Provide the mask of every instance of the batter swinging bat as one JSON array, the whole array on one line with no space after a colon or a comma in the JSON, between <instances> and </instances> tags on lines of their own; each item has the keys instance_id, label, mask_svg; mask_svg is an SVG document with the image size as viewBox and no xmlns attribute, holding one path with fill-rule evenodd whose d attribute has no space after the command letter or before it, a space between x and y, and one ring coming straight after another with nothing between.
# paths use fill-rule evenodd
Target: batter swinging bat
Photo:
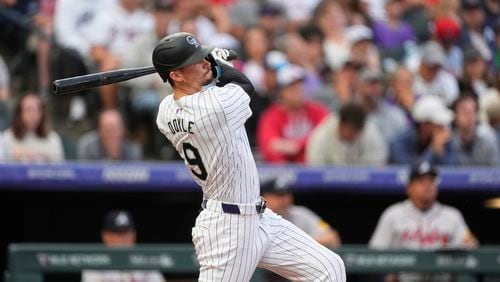
<instances>
[{"instance_id":1,"label":"batter swinging bat","mask_svg":"<svg viewBox=\"0 0 500 282\"><path fill-rule=\"evenodd\" d=\"M126 69L122 69L79 76L56 80L53 83L53 88L54 94L59 95L73 93L95 87L116 83L151 74L156 72L156 69L152 66L148 67L134 68ZM230 54L227 59L229 61L237 59L237 53L230 49Z\"/></svg>"}]
</instances>

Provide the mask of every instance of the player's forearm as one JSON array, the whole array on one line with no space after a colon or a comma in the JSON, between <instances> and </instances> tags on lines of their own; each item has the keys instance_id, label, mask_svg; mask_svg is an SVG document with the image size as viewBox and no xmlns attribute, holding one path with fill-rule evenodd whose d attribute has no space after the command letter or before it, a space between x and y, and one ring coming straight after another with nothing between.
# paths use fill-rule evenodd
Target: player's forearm
<instances>
[{"instance_id":1,"label":"player's forearm","mask_svg":"<svg viewBox=\"0 0 500 282\"><path fill-rule=\"evenodd\" d=\"M252 96L254 92L254 88L251 82L244 74L230 66L223 64L219 64L222 69L222 73L220 77L219 76L219 81L218 86L223 86L229 83L233 83L239 85L245 92L251 96Z\"/></svg>"}]
</instances>

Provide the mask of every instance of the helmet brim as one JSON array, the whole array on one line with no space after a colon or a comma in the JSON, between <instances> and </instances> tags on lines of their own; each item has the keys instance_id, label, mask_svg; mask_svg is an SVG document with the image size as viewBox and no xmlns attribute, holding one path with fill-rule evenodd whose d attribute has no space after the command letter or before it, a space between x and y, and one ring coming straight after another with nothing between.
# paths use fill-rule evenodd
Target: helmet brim
<instances>
[{"instance_id":1,"label":"helmet brim","mask_svg":"<svg viewBox=\"0 0 500 282\"><path fill-rule=\"evenodd\" d=\"M202 60L205 59L214 48L214 46L202 45L200 49L188 59L178 66L170 70L175 70L186 67L193 64L197 63Z\"/></svg>"}]
</instances>

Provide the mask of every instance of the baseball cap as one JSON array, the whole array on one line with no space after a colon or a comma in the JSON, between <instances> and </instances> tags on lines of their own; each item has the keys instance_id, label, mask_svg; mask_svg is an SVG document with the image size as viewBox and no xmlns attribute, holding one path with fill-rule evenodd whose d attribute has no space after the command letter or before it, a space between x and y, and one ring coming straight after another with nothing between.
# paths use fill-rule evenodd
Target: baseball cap
<instances>
[{"instance_id":1,"label":"baseball cap","mask_svg":"<svg viewBox=\"0 0 500 282\"><path fill-rule=\"evenodd\" d=\"M277 71L283 67L284 67L289 64L287 57L283 52L275 50L273 50L268 52L265 56L264 60L264 64L266 68L274 71Z\"/></svg>"},{"instance_id":2,"label":"baseball cap","mask_svg":"<svg viewBox=\"0 0 500 282\"><path fill-rule=\"evenodd\" d=\"M417 100L412 110L412 114L413 118L416 122L429 122L440 125L445 126L449 125L453 119L454 115L452 111L446 107L444 103L440 98L430 95L424 95Z\"/></svg>"},{"instance_id":3,"label":"baseball cap","mask_svg":"<svg viewBox=\"0 0 500 282\"><path fill-rule=\"evenodd\" d=\"M277 71L277 83L279 88L283 88L288 86L297 81L300 81L305 79L305 70L301 67L297 65L291 64L289 64L284 66Z\"/></svg>"},{"instance_id":4,"label":"baseball cap","mask_svg":"<svg viewBox=\"0 0 500 282\"><path fill-rule=\"evenodd\" d=\"M445 41L457 41L460 35L460 27L457 21L453 19L448 17L443 17L445 18L440 18L436 19L434 23L435 33L436 37L440 40Z\"/></svg>"},{"instance_id":5,"label":"baseball cap","mask_svg":"<svg viewBox=\"0 0 500 282\"><path fill-rule=\"evenodd\" d=\"M444 64L445 60L445 54L443 49L440 44L434 41L427 41L429 42L425 43L421 50L422 50L422 63L423 63L429 66L433 65L437 65L441 66Z\"/></svg>"},{"instance_id":6,"label":"baseball cap","mask_svg":"<svg viewBox=\"0 0 500 282\"><path fill-rule=\"evenodd\" d=\"M129 212L122 210L114 210L107 213L104 218L103 226L103 230L118 233L124 232L135 229L134 223L132 217Z\"/></svg>"},{"instance_id":7,"label":"baseball cap","mask_svg":"<svg viewBox=\"0 0 500 282\"><path fill-rule=\"evenodd\" d=\"M351 43L352 44L365 40L372 40L373 38L373 34L372 30L368 27L364 25L355 25L348 27L346 30L346 36Z\"/></svg>"},{"instance_id":8,"label":"baseball cap","mask_svg":"<svg viewBox=\"0 0 500 282\"><path fill-rule=\"evenodd\" d=\"M436 167L430 163L428 162L421 162L423 163L418 163L411 166L410 170L409 179L410 182L414 180L423 176L430 175L434 177L438 176L438 171Z\"/></svg>"},{"instance_id":9,"label":"baseball cap","mask_svg":"<svg viewBox=\"0 0 500 282\"><path fill-rule=\"evenodd\" d=\"M261 194L267 193L281 195L291 193L290 181L289 180L282 177L278 177L273 179L272 179L265 182L261 185Z\"/></svg>"}]
</instances>

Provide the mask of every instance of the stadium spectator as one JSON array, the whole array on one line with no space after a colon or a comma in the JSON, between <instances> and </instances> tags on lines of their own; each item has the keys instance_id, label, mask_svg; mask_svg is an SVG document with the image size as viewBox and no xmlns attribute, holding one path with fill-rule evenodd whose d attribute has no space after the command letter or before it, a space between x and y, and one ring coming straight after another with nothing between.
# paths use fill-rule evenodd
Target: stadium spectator
<instances>
[{"instance_id":1,"label":"stadium spectator","mask_svg":"<svg viewBox=\"0 0 500 282\"><path fill-rule=\"evenodd\" d=\"M305 71L305 76L304 83L305 91L310 99L311 95L321 87L322 81L320 74L309 57L309 51L315 51L308 48L310 47L304 38L299 33L291 32L279 37L276 41L276 47L285 53L289 62L302 67ZM321 52L320 55L315 55L321 58Z\"/></svg>"},{"instance_id":2,"label":"stadium spectator","mask_svg":"<svg viewBox=\"0 0 500 282\"><path fill-rule=\"evenodd\" d=\"M428 41L422 46L421 55L421 61L420 66L416 74L413 87L414 91L417 96L438 96L446 105L450 105L458 97L458 81L449 73L442 68L446 59L444 51L440 44L434 41Z\"/></svg>"},{"instance_id":3,"label":"stadium spectator","mask_svg":"<svg viewBox=\"0 0 500 282\"><path fill-rule=\"evenodd\" d=\"M464 0L462 6L463 31L460 42L463 49L467 46L472 46L480 52L482 57L486 59L488 62L492 60L495 46L495 41L494 32L490 26L485 25L486 15L480 0Z\"/></svg>"},{"instance_id":4,"label":"stadium spectator","mask_svg":"<svg viewBox=\"0 0 500 282\"><path fill-rule=\"evenodd\" d=\"M290 182L285 175L263 183L261 187L261 194L265 199L267 203L267 207L294 224L321 244L331 248L335 248L341 246L341 239L338 232L311 210L304 206L294 205L294 197L290 186Z\"/></svg>"},{"instance_id":5,"label":"stadium spectator","mask_svg":"<svg viewBox=\"0 0 500 282\"><path fill-rule=\"evenodd\" d=\"M409 41L414 42L416 39L411 26L400 19L403 11L403 3L399 0L389 0L385 2L385 7L387 18L386 20L375 21L372 25L374 36L374 42L379 49L380 47L380 52L383 58L391 58L397 61L401 61L404 57L404 44Z\"/></svg>"},{"instance_id":6,"label":"stadium spectator","mask_svg":"<svg viewBox=\"0 0 500 282\"><path fill-rule=\"evenodd\" d=\"M385 96L385 91L381 73L365 67L360 73L358 77L358 89L355 95L355 99L364 107L368 114L368 119L376 125L380 131L384 139L388 141L399 132L407 128L408 126L404 112L397 106L388 102Z\"/></svg>"},{"instance_id":7,"label":"stadium spectator","mask_svg":"<svg viewBox=\"0 0 500 282\"><path fill-rule=\"evenodd\" d=\"M422 42L426 41L430 39L429 24L431 20L431 16L427 7L428 0L414 0L410 1L403 1L404 5L404 9L402 17L403 21L407 22L411 27L417 39L416 42Z\"/></svg>"},{"instance_id":8,"label":"stadium spectator","mask_svg":"<svg viewBox=\"0 0 500 282\"><path fill-rule=\"evenodd\" d=\"M265 30L267 34L274 38L285 33L286 29L286 21L283 15L283 9L279 4L270 2L265 2L260 5L258 13L258 21L257 25L261 27Z\"/></svg>"},{"instance_id":9,"label":"stadium spectator","mask_svg":"<svg viewBox=\"0 0 500 282\"><path fill-rule=\"evenodd\" d=\"M352 59L375 71L381 71L380 60L380 56L377 48L373 43L373 34L372 30L368 27L364 25L355 25L347 28L345 32L351 46L350 51L350 59Z\"/></svg>"},{"instance_id":10,"label":"stadium spectator","mask_svg":"<svg viewBox=\"0 0 500 282\"><path fill-rule=\"evenodd\" d=\"M130 113L134 118L129 121L131 131L140 141L143 146L145 154L153 155L164 149L160 147L164 142L164 138L155 125L158 106L163 98L172 92L169 84L165 85L158 75L148 75L126 81L123 85L130 87L130 94L128 98L130 102ZM167 28L168 24L173 17L172 10L172 5L170 1L162 0L156 0L153 6L153 12L155 28L142 34L130 44L130 52L134 56L126 56L123 61L123 67L128 68L143 67L151 65L151 55L155 46L160 39L166 36ZM172 151L165 157L169 159L176 153Z\"/></svg>"},{"instance_id":11,"label":"stadium spectator","mask_svg":"<svg viewBox=\"0 0 500 282\"><path fill-rule=\"evenodd\" d=\"M310 21L314 10L318 5L321 0L310 0L306 1L302 0L273 0L272 2L279 4L282 8L284 12L284 15L287 20L287 30L293 31L297 31L298 27L305 24Z\"/></svg>"},{"instance_id":12,"label":"stadium spectator","mask_svg":"<svg viewBox=\"0 0 500 282\"><path fill-rule=\"evenodd\" d=\"M453 75L457 78L460 78L462 75L463 63L463 51L457 44L460 37L461 28L457 19L449 17L442 17L444 18L439 18L434 21L433 26L434 32L433 36L435 41L439 43L443 48L445 55L445 60L443 65L443 69L447 71Z\"/></svg>"},{"instance_id":13,"label":"stadium spectator","mask_svg":"<svg viewBox=\"0 0 500 282\"><path fill-rule=\"evenodd\" d=\"M105 215L101 232L101 239L105 246L111 248L132 248L136 242L137 233L132 216L129 212L122 210L112 210ZM82 273L82 282L106 282L110 281L131 282L164 282L165 280L161 272L155 271L133 270L84 270Z\"/></svg>"},{"instance_id":14,"label":"stadium spectator","mask_svg":"<svg viewBox=\"0 0 500 282\"><path fill-rule=\"evenodd\" d=\"M489 124L495 132L497 138L497 142L499 150L500 152L500 97L498 96L496 97L498 98L487 105L486 110L488 121Z\"/></svg>"},{"instance_id":15,"label":"stadium spectator","mask_svg":"<svg viewBox=\"0 0 500 282\"><path fill-rule=\"evenodd\" d=\"M78 140L77 149L77 158L80 160L140 160L142 157L142 150L140 145L131 141L125 136L126 131L121 114L117 110L111 109L104 110L99 114L97 124L97 129L86 133Z\"/></svg>"},{"instance_id":16,"label":"stadium spectator","mask_svg":"<svg viewBox=\"0 0 500 282\"><path fill-rule=\"evenodd\" d=\"M334 108L338 111L341 105L352 101L359 88L359 75L361 70L364 66L359 62L351 58L343 64L341 68L333 73L333 92L334 100L333 104L338 105Z\"/></svg>"},{"instance_id":17,"label":"stadium spectator","mask_svg":"<svg viewBox=\"0 0 500 282\"><path fill-rule=\"evenodd\" d=\"M338 2L331 0L322 0L316 7L314 11L313 22L321 31L324 35L323 46L326 61L329 67L334 71L342 67L349 58L350 56L350 43L345 34L346 20L345 12Z\"/></svg>"},{"instance_id":18,"label":"stadium spectator","mask_svg":"<svg viewBox=\"0 0 500 282\"><path fill-rule=\"evenodd\" d=\"M453 152L457 159L457 165L470 166L491 166L500 165L500 156L497 144L496 136L489 126L479 123L478 112L479 107L477 97L471 94L462 94L453 104L453 108L455 115L452 138Z\"/></svg>"},{"instance_id":19,"label":"stadium spectator","mask_svg":"<svg viewBox=\"0 0 500 282\"><path fill-rule=\"evenodd\" d=\"M474 47L469 47L464 50L463 72L463 76L459 83L461 92L472 92L480 98L487 92L489 87L488 78L488 63Z\"/></svg>"},{"instance_id":20,"label":"stadium spectator","mask_svg":"<svg viewBox=\"0 0 500 282\"><path fill-rule=\"evenodd\" d=\"M49 128L48 120L48 116L46 112L45 105L40 96L33 93L29 93L19 99L14 110L10 128L3 132L3 136L6 155L6 160L20 162L59 162L64 160L64 154L62 142L59 134Z\"/></svg>"},{"instance_id":21,"label":"stadium spectator","mask_svg":"<svg viewBox=\"0 0 500 282\"><path fill-rule=\"evenodd\" d=\"M439 98L432 96L424 96L417 100L412 110L414 125L399 133L390 141L389 150L389 158L390 163L401 164L409 164L419 162L428 162L432 164L452 165L456 162L450 141L451 139L451 131L449 127L453 117L453 112L448 109Z\"/></svg>"},{"instance_id":22,"label":"stadium spectator","mask_svg":"<svg viewBox=\"0 0 500 282\"><path fill-rule=\"evenodd\" d=\"M275 71L278 66L274 66L274 59L277 51L270 53L269 51L271 43L265 29L259 26L255 26L247 29L244 35L243 44L244 51L246 58L242 66L242 71L250 80L254 86L256 95L251 100L250 105L253 115L249 118L245 124L251 146L255 146L258 124L258 120L263 111L271 104L272 93L275 89L273 81L270 84L270 80L275 77ZM282 62L282 53L277 56Z\"/></svg>"},{"instance_id":23,"label":"stadium spectator","mask_svg":"<svg viewBox=\"0 0 500 282\"><path fill-rule=\"evenodd\" d=\"M5 62L1 55L0 57L0 132L8 128L9 122L9 111L10 89L10 78L9 71Z\"/></svg>"},{"instance_id":24,"label":"stadium spectator","mask_svg":"<svg viewBox=\"0 0 500 282\"><path fill-rule=\"evenodd\" d=\"M386 163L388 155L388 150L386 142L375 124L367 119L367 114L362 106L355 103L344 104L340 110L339 117L332 115L321 122L313 131L306 146L306 163L314 165L382 165Z\"/></svg>"},{"instance_id":25,"label":"stadium spectator","mask_svg":"<svg viewBox=\"0 0 500 282\"><path fill-rule=\"evenodd\" d=\"M303 79L305 78L305 73L303 69L295 65L288 65L277 71L277 81L279 89L279 99L266 110L260 117L257 130L257 140L261 155L265 161L273 163L286 163L290 162L303 163L305 158L305 148L309 135L315 126L320 123L323 118L328 115L328 111L326 107L318 103L308 100L305 96Z\"/></svg>"},{"instance_id":26,"label":"stadium spectator","mask_svg":"<svg viewBox=\"0 0 500 282\"><path fill-rule=\"evenodd\" d=\"M428 163L424 162L413 166L410 170L409 177L406 187L407 200L390 205L381 215L375 230L369 242L369 247L376 249L399 249L428 250L452 248L474 248L478 246L478 242L469 229L460 211L455 208L437 202L438 190L438 172L436 168ZM399 282L420 281L452 281L450 275L445 273L430 274L400 273L397 278Z\"/></svg>"},{"instance_id":27,"label":"stadium spectator","mask_svg":"<svg viewBox=\"0 0 500 282\"><path fill-rule=\"evenodd\" d=\"M107 11L113 4L113 0L57 0L56 5L54 19L54 38L60 51L56 53L54 59L57 63L53 65L54 78L68 77L87 74L89 66L91 65L90 57L91 43L87 35L92 32L89 27L100 11ZM79 121L83 119L87 116L87 108L88 104L84 95L74 95L70 98L68 118L72 121Z\"/></svg>"},{"instance_id":28,"label":"stadium spectator","mask_svg":"<svg viewBox=\"0 0 500 282\"><path fill-rule=\"evenodd\" d=\"M92 59L98 66L99 71L108 71L118 69L122 64L125 57L130 56L130 51L129 46L142 34L148 32L154 28L153 19L151 14L140 8L141 1L137 0L118 0L106 10L102 10L89 25L88 29L89 31L87 36L90 43L90 55ZM119 106L118 91L118 84L110 84L99 88L101 104L104 109L116 108Z\"/></svg>"},{"instance_id":29,"label":"stadium spectator","mask_svg":"<svg viewBox=\"0 0 500 282\"><path fill-rule=\"evenodd\" d=\"M390 98L393 98L395 103L405 112L408 122L412 123L411 111L415 102L416 98L412 88L414 76L412 72L408 68L401 66L395 70L390 79L388 94Z\"/></svg>"}]
</instances>

